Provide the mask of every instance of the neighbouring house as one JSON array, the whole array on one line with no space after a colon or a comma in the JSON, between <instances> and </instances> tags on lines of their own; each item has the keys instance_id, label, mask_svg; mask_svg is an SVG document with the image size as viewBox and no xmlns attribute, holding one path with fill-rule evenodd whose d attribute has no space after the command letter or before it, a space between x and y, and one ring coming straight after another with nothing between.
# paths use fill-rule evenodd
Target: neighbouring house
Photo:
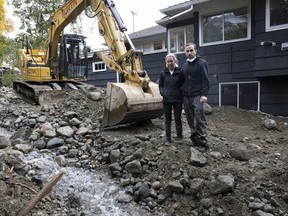
<instances>
[{"instance_id":1,"label":"neighbouring house","mask_svg":"<svg viewBox=\"0 0 288 216\"><path fill-rule=\"evenodd\" d=\"M108 82L118 82L118 77L117 73L113 70L110 70L106 64L104 62L94 55L93 54L94 51L97 51L108 52L107 50L92 50L88 55L88 79L86 82L86 83L91 84L98 87L106 87Z\"/></svg>"},{"instance_id":2,"label":"neighbouring house","mask_svg":"<svg viewBox=\"0 0 288 216\"><path fill-rule=\"evenodd\" d=\"M166 28L167 52L171 52L177 54L180 64L186 60L184 53L185 43L193 41L198 45L198 53L209 62L210 70L210 75L211 89L208 98L210 104L214 106L229 105L251 110L255 110L276 115L288 116L288 0L191 0L159 10L166 16L162 19L157 21L157 24ZM159 61L160 69L164 61ZM148 59L153 59L150 52ZM143 42L147 42L146 36ZM139 37L136 41L140 41ZM158 51L155 55L159 55Z\"/></svg>"},{"instance_id":3,"label":"neighbouring house","mask_svg":"<svg viewBox=\"0 0 288 216\"><path fill-rule=\"evenodd\" d=\"M136 48L144 50L143 61L143 66L153 81L157 80L160 72L165 65L164 58L167 53L175 53L179 60L180 66L186 59L184 53L185 43L193 41L198 45L198 54L208 61L210 68L209 76L211 84L210 93L208 97L209 103L213 106L231 105L240 108L259 111L276 115L288 116L288 0L191 0L159 10L166 16L157 21L158 26L143 30L129 35ZM116 72L112 73L114 77Z\"/></svg>"},{"instance_id":4,"label":"neighbouring house","mask_svg":"<svg viewBox=\"0 0 288 216\"><path fill-rule=\"evenodd\" d=\"M155 82L159 79L160 74L161 70L165 67L165 57L167 54L166 28L162 26L156 26L129 34L129 36L133 43L136 49L143 51L143 55L142 60L144 70L146 70L151 80Z\"/></svg>"},{"instance_id":5,"label":"neighbouring house","mask_svg":"<svg viewBox=\"0 0 288 216\"><path fill-rule=\"evenodd\" d=\"M166 28L162 26L155 26L150 28L135 32L136 33L129 34L130 39L137 50L142 50L144 53L142 60L144 70L148 72L150 79L155 82L158 80L160 72L164 67L165 63L164 59L167 53ZM88 83L93 85L102 87L106 87L107 82L117 82L118 78L117 73L106 66L104 62L97 58L92 58L93 54L92 52L89 61L89 66ZM127 41L127 50L130 47Z\"/></svg>"}]
</instances>

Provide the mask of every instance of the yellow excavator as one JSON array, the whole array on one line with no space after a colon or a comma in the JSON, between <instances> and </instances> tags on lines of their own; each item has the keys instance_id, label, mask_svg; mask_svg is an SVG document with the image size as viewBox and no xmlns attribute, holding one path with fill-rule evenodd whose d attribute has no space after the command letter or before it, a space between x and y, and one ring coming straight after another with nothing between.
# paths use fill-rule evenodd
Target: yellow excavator
<instances>
[{"instance_id":1,"label":"yellow excavator","mask_svg":"<svg viewBox=\"0 0 288 216\"><path fill-rule=\"evenodd\" d=\"M83 11L87 12L89 7L90 18L92 10L98 21L99 34L104 37L107 46L109 50L109 54L105 54L101 52L94 53L111 69L115 70L120 76L123 82L119 83L107 83L106 99L102 124L103 127L135 122L144 121L158 117L163 114L162 103L162 98L159 92L158 85L151 81L147 73L143 68L141 59L142 51L136 50L126 31L127 30L112 0L67 0L51 17L51 23L48 35L48 45L47 50L40 50L32 49L28 42L23 47L20 51L21 61L21 74L24 81L15 81L13 85L14 90L32 101L39 103L47 98L50 99L56 98L67 89L75 89L88 87L83 81L87 80L88 72L87 49L85 42L85 37L80 35L63 33L64 28ZM130 46L128 51L125 45L125 36Z\"/></svg>"}]
</instances>

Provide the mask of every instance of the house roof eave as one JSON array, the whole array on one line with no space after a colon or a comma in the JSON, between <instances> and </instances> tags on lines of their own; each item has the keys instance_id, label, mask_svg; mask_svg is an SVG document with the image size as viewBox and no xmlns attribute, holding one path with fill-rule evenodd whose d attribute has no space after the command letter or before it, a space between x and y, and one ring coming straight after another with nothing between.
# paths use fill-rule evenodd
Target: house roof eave
<instances>
[{"instance_id":1,"label":"house roof eave","mask_svg":"<svg viewBox=\"0 0 288 216\"><path fill-rule=\"evenodd\" d=\"M172 16L179 12L180 10L180 12L189 8L193 3L192 2L194 1L187 1L182 3L181 3L171 6L168 7L160 10L160 12L168 16Z\"/></svg>"},{"instance_id":2,"label":"house roof eave","mask_svg":"<svg viewBox=\"0 0 288 216\"><path fill-rule=\"evenodd\" d=\"M166 32L166 28L162 26L156 25L158 26L155 26L145 29L132 33L129 34L130 39L135 39L148 37L155 36L163 34L167 33Z\"/></svg>"},{"instance_id":3,"label":"house roof eave","mask_svg":"<svg viewBox=\"0 0 288 216\"><path fill-rule=\"evenodd\" d=\"M159 25L166 27L168 24L173 23L176 21L180 21L193 17L193 13L190 12L192 11L196 11L195 6L202 3L207 2L212 0L191 0L173 6L169 6L168 8L161 9L160 12L161 12L166 15L166 16L155 22Z\"/></svg>"}]
</instances>

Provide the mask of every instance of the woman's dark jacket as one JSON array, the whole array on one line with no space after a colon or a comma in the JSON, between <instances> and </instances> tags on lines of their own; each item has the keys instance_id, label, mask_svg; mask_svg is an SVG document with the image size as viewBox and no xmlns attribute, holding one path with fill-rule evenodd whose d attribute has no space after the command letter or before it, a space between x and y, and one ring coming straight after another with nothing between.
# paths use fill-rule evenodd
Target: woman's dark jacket
<instances>
[{"instance_id":1,"label":"woman's dark jacket","mask_svg":"<svg viewBox=\"0 0 288 216\"><path fill-rule=\"evenodd\" d=\"M184 96L207 96L209 91L210 85L209 86L208 72L209 68L207 63L205 60L198 56L193 62L186 61L183 65L182 70L180 76L180 82L183 83L181 87L183 97Z\"/></svg>"},{"instance_id":2,"label":"woman's dark jacket","mask_svg":"<svg viewBox=\"0 0 288 216\"><path fill-rule=\"evenodd\" d=\"M182 103L180 87L179 77L181 69L180 67L176 67L174 70L173 74L171 75L169 70L167 67L163 70L162 70L160 75L159 82L159 86L160 94L162 95L163 99L163 103Z\"/></svg>"}]
</instances>

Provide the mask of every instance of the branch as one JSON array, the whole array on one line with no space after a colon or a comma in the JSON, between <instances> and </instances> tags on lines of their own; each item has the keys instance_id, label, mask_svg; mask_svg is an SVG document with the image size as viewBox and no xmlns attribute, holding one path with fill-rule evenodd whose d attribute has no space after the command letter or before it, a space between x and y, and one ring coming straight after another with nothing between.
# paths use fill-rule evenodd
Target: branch
<instances>
[{"instance_id":1,"label":"branch","mask_svg":"<svg viewBox=\"0 0 288 216\"><path fill-rule=\"evenodd\" d=\"M36 194L38 192L32 188L31 188L28 186L21 183L7 182L5 183L10 184L19 185L26 188L30 190Z\"/></svg>"},{"instance_id":2,"label":"branch","mask_svg":"<svg viewBox=\"0 0 288 216\"><path fill-rule=\"evenodd\" d=\"M52 178L51 179L42 189L42 190L37 193L35 197L31 200L29 204L23 211L21 209L20 212L17 216L26 216L37 204L41 199L51 192L53 187L62 177L64 173L62 170L60 173L56 175Z\"/></svg>"}]
</instances>

